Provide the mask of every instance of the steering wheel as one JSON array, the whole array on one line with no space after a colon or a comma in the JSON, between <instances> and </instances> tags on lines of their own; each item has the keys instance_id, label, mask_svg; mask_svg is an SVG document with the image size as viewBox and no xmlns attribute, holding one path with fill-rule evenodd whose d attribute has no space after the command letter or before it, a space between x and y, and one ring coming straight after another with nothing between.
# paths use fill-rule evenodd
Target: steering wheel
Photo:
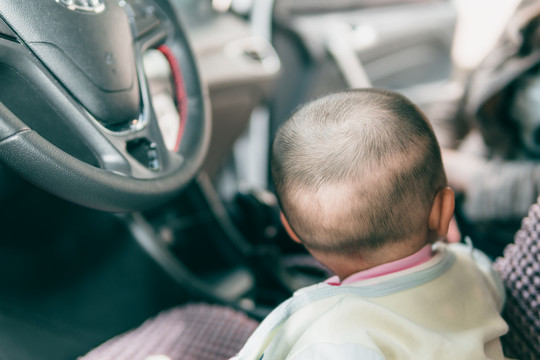
<instances>
[{"instance_id":1,"label":"steering wheel","mask_svg":"<svg viewBox=\"0 0 540 360\"><path fill-rule=\"evenodd\" d=\"M0 5L0 162L34 185L65 199L90 208L114 212L129 212L147 209L171 199L193 179L202 164L208 147L210 127L207 108L207 95L199 77L195 60L175 9L166 0L71 0L4 0ZM154 107L142 55L153 49L160 49L170 63L175 103L180 124L174 134L180 141L171 147L163 138L170 137Z\"/></svg>"}]
</instances>

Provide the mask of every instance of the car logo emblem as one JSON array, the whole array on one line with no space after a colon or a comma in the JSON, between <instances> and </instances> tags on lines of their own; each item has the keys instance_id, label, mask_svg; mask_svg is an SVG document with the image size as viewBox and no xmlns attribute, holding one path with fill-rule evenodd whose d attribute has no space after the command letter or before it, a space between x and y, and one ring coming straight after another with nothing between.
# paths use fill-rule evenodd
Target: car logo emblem
<instances>
[{"instance_id":1,"label":"car logo emblem","mask_svg":"<svg viewBox=\"0 0 540 360\"><path fill-rule=\"evenodd\" d=\"M100 13L105 10L105 5L104 0L54 0L58 3L66 7L71 10L80 12L89 13Z\"/></svg>"}]
</instances>

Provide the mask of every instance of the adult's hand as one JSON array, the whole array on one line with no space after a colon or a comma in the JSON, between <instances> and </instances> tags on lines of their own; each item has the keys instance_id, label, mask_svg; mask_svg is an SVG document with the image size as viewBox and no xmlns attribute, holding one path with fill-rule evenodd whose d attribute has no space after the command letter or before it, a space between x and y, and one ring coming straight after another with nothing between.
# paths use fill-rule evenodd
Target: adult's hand
<instances>
[{"instance_id":1,"label":"adult's hand","mask_svg":"<svg viewBox=\"0 0 540 360\"><path fill-rule=\"evenodd\" d=\"M452 187L456 192L466 194L476 176L486 169L488 165L484 159L477 157L451 149L442 149L442 157L448 181L450 187Z\"/></svg>"}]
</instances>

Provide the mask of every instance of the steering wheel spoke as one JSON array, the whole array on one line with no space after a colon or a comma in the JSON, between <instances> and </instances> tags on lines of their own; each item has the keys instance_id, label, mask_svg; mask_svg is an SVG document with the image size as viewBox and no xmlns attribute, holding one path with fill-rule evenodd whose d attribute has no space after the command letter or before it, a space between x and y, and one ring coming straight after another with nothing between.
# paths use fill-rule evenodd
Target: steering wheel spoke
<instances>
[{"instance_id":1,"label":"steering wheel spoke","mask_svg":"<svg viewBox=\"0 0 540 360\"><path fill-rule=\"evenodd\" d=\"M206 110L206 99L189 43L168 2L161 0L159 6L151 0L122 1L102 0L87 2L30 0L23 3L10 0L0 3L0 74L5 85L0 94L0 161L28 180L50 192L82 205L109 211L138 211L154 206L173 197L195 176L206 154L210 128ZM146 58L161 54L161 63L146 65ZM44 21L42 15L45 11L52 16Z\"/></svg>"}]
</instances>

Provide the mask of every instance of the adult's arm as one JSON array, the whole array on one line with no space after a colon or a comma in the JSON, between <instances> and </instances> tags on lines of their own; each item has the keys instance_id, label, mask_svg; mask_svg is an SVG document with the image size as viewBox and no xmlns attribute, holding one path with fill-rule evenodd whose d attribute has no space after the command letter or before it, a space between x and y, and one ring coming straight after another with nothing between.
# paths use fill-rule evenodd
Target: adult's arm
<instances>
[{"instance_id":1,"label":"adult's arm","mask_svg":"<svg viewBox=\"0 0 540 360\"><path fill-rule=\"evenodd\" d=\"M464 210L469 219L474 221L519 219L527 215L529 207L535 202L539 195L540 181L540 163L533 160L515 161L489 160L463 152L444 149L443 154L443 159L447 174L449 184L455 190L464 194Z\"/></svg>"}]
</instances>

